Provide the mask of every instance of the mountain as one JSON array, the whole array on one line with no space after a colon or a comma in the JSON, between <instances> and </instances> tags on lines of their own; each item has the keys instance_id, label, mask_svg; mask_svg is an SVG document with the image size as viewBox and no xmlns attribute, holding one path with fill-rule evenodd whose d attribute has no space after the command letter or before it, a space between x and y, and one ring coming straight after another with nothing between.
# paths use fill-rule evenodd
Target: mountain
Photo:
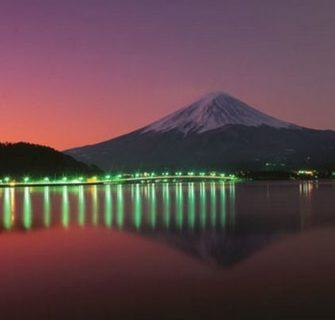
<instances>
[{"instance_id":1,"label":"mountain","mask_svg":"<svg viewBox=\"0 0 335 320\"><path fill-rule=\"evenodd\" d=\"M189 106L175 112L153 123L142 130L142 132L166 132L172 130L177 130L185 134L194 133L201 133L223 127L229 125L237 125L254 126L267 125L276 128L289 128L294 126L288 123L279 120L262 113L239 100L227 94L218 92L210 94Z\"/></svg>"},{"instance_id":2,"label":"mountain","mask_svg":"<svg viewBox=\"0 0 335 320\"><path fill-rule=\"evenodd\" d=\"M209 94L198 101L167 116L145 127L125 135L93 145L67 150L66 153L84 162L97 165L107 170L116 171L167 169L187 169L254 170L258 171L269 170L288 170L302 168L309 168L332 167L335 163L335 132L328 130L319 130L309 129L274 118L261 112L241 101L225 93L219 92Z\"/></svg>"},{"instance_id":3,"label":"mountain","mask_svg":"<svg viewBox=\"0 0 335 320\"><path fill-rule=\"evenodd\" d=\"M101 170L78 161L67 155L48 147L21 142L17 143L0 143L0 176L9 176L17 178L21 178L26 175L37 178L46 176L55 177L60 177L64 175L74 176L79 174L83 174L87 175L101 173Z\"/></svg>"}]
</instances>

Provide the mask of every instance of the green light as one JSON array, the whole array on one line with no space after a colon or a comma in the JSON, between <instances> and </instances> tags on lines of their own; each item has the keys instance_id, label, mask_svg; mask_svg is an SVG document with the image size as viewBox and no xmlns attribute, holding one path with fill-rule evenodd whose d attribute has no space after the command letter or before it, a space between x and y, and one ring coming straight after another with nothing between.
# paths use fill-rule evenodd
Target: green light
<instances>
[{"instance_id":1,"label":"green light","mask_svg":"<svg viewBox=\"0 0 335 320\"><path fill-rule=\"evenodd\" d=\"M23 225L26 230L28 230L31 228L32 224L32 208L31 203L30 192L29 187L25 187L24 191L23 210Z\"/></svg>"},{"instance_id":2,"label":"green light","mask_svg":"<svg viewBox=\"0 0 335 320\"><path fill-rule=\"evenodd\" d=\"M106 179L110 179L112 177L110 175L106 175L105 178Z\"/></svg>"},{"instance_id":3,"label":"green light","mask_svg":"<svg viewBox=\"0 0 335 320\"><path fill-rule=\"evenodd\" d=\"M153 171L151 174L151 176L155 176L156 175Z\"/></svg>"},{"instance_id":4,"label":"green light","mask_svg":"<svg viewBox=\"0 0 335 320\"><path fill-rule=\"evenodd\" d=\"M154 229L156 226L156 217L157 211L156 206L156 195L155 184L153 184L151 185L150 200L150 221L152 229Z\"/></svg>"},{"instance_id":5,"label":"green light","mask_svg":"<svg viewBox=\"0 0 335 320\"><path fill-rule=\"evenodd\" d=\"M63 181L67 181L68 180L67 177L63 177L62 179Z\"/></svg>"},{"instance_id":6,"label":"green light","mask_svg":"<svg viewBox=\"0 0 335 320\"><path fill-rule=\"evenodd\" d=\"M194 183L189 183L188 186L188 228L189 226L192 230L194 228L195 222L195 196L194 187Z\"/></svg>"},{"instance_id":7,"label":"green light","mask_svg":"<svg viewBox=\"0 0 335 320\"><path fill-rule=\"evenodd\" d=\"M141 225L142 217L142 204L140 190L140 185L138 184L136 184L135 191L135 196L133 206L133 222L136 228L136 229L140 229Z\"/></svg>"},{"instance_id":8,"label":"green light","mask_svg":"<svg viewBox=\"0 0 335 320\"><path fill-rule=\"evenodd\" d=\"M223 228L225 228L226 224L227 216L226 209L226 195L225 184L222 183L220 186L220 192L221 198L220 196L221 209L220 220L222 229Z\"/></svg>"},{"instance_id":9,"label":"green light","mask_svg":"<svg viewBox=\"0 0 335 320\"><path fill-rule=\"evenodd\" d=\"M99 217L98 214L99 210L98 195L97 190L97 186L93 186L91 190L92 200L92 223L95 227L96 226L98 225L98 221Z\"/></svg>"},{"instance_id":10,"label":"green light","mask_svg":"<svg viewBox=\"0 0 335 320\"><path fill-rule=\"evenodd\" d=\"M79 186L78 197L78 222L80 227L83 227L85 224L85 208L86 210L85 197L84 188L83 186Z\"/></svg>"},{"instance_id":11,"label":"green light","mask_svg":"<svg viewBox=\"0 0 335 320\"><path fill-rule=\"evenodd\" d=\"M68 191L67 186L64 186L62 190L62 206L61 210L62 210L61 214L62 218L62 224L64 228L67 228L69 225L70 220L70 216L69 211L70 213L69 202Z\"/></svg>"},{"instance_id":12,"label":"green light","mask_svg":"<svg viewBox=\"0 0 335 320\"><path fill-rule=\"evenodd\" d=\"M164 212L164 219L166 228L169 228L170 222L170 197L169 184L164 184L163 189L163 194Z\"/></svg>"},{"instance_id":13,"label":"green light","mask_svg":"<svg viewBox=\"0 0 335 320\"><path fill-rule=\"evenodd\" d=\"M28 182L29 181L29 177L25 177L24 180L24 182Z\"/></svg>"},{"instance_id":14,"label":"green light","mask_svg":"<svg viewBox=\"0 0 335 320\"><path fill-rule=\"evenodd\" d=\"M50 180L48 179L50 178L46 177L45 176L44 181L48 182Z\"/></svg>"},{"instance_id":15,"label":"green light","mask_svg":"<svg viewBox=\"0 0 335 320\"><path fill-rule=\"evenodd\" d=\"M213 228L216 226L216 215L217 211L216 198L216 185L214 182L210 184L210 212L211 224Z\"/></svg>"},{"instance_id":16,"label":"green light","mask_svg":"<svg viewBox=\"0 0 335 320\"><path fill-rule=\"evenodd\" d=\"M230 220L230 226L233 228L235 224L235 184L231 182L229 185L229 211L231 219Z\"/></svg>"},{"instance_id":17,"label":"green light","mask_svg":"<svg viewBox=\"0 0 335 320\"><path fill-rule=\"evenodd\" d=\"M310 170L299 170L298 173L300 175L312 176L314 175L314 171Z\"/></svg>"},{"instance_id":18,"label":"green light","mask_svg":"<svg viewBox=\"0 0 335 320\"><path fill-rule=\"evenodd\" d=\"M136 172L135 177L140 177L140 175L141 174L137 173Z\"/></svg>"},{"instance_id":19,"label":"green light","mask_svg":"<svg viewBox=\"0 0 335 320\"><path fill-rule=\"evenodd\" d=\"M78 179L79 181L83 181L85 179L83 177L79 177Z\"/></svg>"},{"instance_id":20,"label":"green light","mask_svg":"<svg viewBox=\"0 0 335 320\"><path fill-rule=\"evenodd\" d=\"M3 223L6 230L10 229L12 225L11 214L12 208L11 199L10 188L5 188L4 194L3 211Z\"/></svg>"},{"instance_id":21,"label":"green light","mask_svg":"<svg viewBox=\"0 0 335 320\"><path fill-rule=\"evenodd\" d=\"M190 176L194 176L194 172L188 172L189 177Z\"/></svg>"},{"instance_id":22,"label":"green light","mask_svg":"<svg viewBox=\"0 0 335 320\"><path fill-rule=\"evenodd\" d=\"M10 178L9 177L5 177L4 180L5 182L9 182L10 180Z\"/></svg>"},{"instance_id":23,"label":"green light","mask_svg":"<svg viewBox=\"0 0 335 320\"><path fill-rule=\"evenodd\" d=\"M206 192L205 183L201 183L200 188L200 223L202 228L204 229L206 226L207 211L206 200Z\"/></svg>"},{"instance_id":24,"label":"green light","mask_svg":"<svg viewBox=\"0 0 335 320\"><path fill-rule=\"evenodd\" d=\"M121 229L123 228L124 220L124 206L123 193L123 189L122 185L118 185L117 190L117 225L119 229Z\"/></svg>"},{"instance_id":25,"label":"green light","mask_svg":"<svg viewBox=\"0 0 335 320\"><path fill-rule=\"evenodd\" d=\"M44 190L44 223L45 227L49 227L51 223L51 209L50 200L49 187L45 187Z\"/></svg>"},{"instance_id":26,"label":"green light","mask_svg":"<svg viewBox=\"0 0 335 320\"><path fill-rule=\"evenodd\" d=\"M205 176L205 172L200 172L199 175L201 176Z\"/></svg>"},{"instance_id":27,"label":"green light","mask_svg":"<svg viewBox=\"0 0 335 320\"><path fill-rule=\"evenodd\" d=\"M113 219L112 212L112 202L111 187L110 185L106 185L105 190L105 224L107 227L111 227L112 225L112 217Z\"/></svg>"},{"instance_id":28,"label":"green light","mask_svg":"<svg viewBox=\"0 0 335 320\"><path fill-rule=\"evenodd\" d=\"M176 201L175 207L176 205L176 224L179 229L182 229L183 223L183 191L181 185L182 184L178 184L175 190L176 193L175 197Z\"/></svg>"}]
</instances>

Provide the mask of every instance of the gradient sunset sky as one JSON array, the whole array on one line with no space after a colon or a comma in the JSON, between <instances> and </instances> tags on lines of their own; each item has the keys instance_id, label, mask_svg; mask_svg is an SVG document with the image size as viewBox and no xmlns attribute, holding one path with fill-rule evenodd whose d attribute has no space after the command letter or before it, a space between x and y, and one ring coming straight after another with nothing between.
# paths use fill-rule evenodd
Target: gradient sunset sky
<instances>
[{"instance_id":1,"label":"gradient sunset sky","mask_svg":"<svg viewBox=\"0 0 335 320\"><path fill-rule=\"evenodd\" d=\"M26 141L48 145L60 149L99 142L141 127L164 115L192 102L208 92L222 90L231 94L267 113L285 120L309 127L335 130L335 0L328 0L211 0L33 0L0 0L0 79L1 141Z\"/></svg>"}]
</instances>

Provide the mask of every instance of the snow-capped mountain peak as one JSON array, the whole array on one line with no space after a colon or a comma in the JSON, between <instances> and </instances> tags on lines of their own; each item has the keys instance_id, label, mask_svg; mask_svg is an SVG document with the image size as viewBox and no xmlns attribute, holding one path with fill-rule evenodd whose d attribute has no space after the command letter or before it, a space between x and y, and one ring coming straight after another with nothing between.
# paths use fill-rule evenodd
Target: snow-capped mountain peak
<instances>
[{"instance_id":1,"label":"snow-capped mountain peak","mask_svg":"<svg viewBox=\"0 0 335 320\"><path fill-rule=\"evenodd\" d=\"M236 124L248 126L258 126L265 125L276 128L287 128L296 126L267 115L261 112L241 101L224 92L213 92L203 97L199 100L192 104L164 117L141 130L143 132L166 132L172 130L177 130L186 134L191 132L194 133L200 133L230 125Z\"/></svg>"}]
</instances>

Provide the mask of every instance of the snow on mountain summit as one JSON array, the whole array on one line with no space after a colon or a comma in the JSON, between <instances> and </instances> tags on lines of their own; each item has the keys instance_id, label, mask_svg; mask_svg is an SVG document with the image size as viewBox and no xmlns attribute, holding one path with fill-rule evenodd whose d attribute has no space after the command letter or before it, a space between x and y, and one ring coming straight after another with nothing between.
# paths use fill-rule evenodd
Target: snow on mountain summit
<instances>
[{"instance_id":1,"label":"snow on mountain summit","mask_svg":"<svg viewBox=\"0 0 335 320\"><path fill-rule=\"evenodd\" d=\"M257 110L243 102L223 92L214 92L205 96L196 102L173 113L168 115L146 127L141 130L143 132L165 132L176 129L186 134L191 132L196 133L200 133L230 125L236 124L248 126L258 126L265 125L277 128L283 128L296 127L291 124L267 115Z\"/></svg>"}]
</instances>

